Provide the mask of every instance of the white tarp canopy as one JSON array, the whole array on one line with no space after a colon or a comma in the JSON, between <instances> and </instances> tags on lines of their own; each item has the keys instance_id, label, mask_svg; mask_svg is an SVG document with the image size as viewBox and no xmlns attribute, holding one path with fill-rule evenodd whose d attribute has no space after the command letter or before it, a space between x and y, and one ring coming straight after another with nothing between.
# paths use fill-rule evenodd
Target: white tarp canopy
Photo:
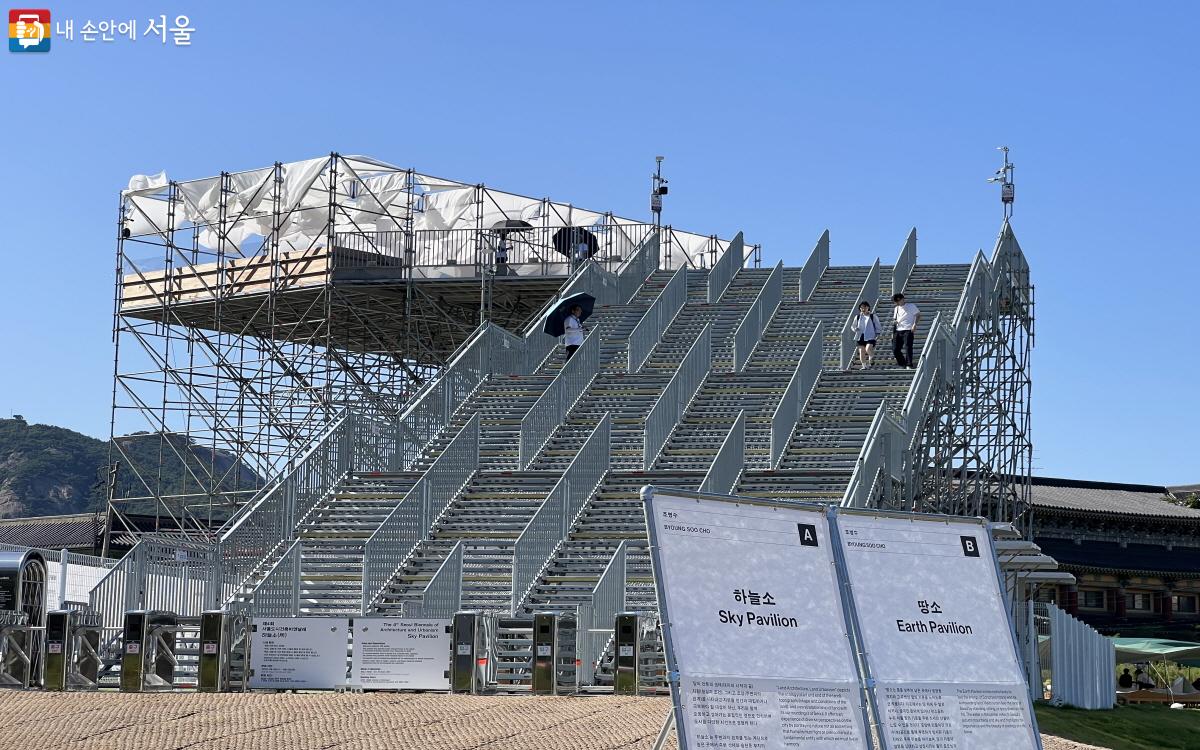
<instances>
[{"instance_id":1,"label":"white tarp canopy","mask_svg":"<svg viewBox=\"0 0 1200 750\"><path fill-rule=\"evenodd\" d=\"M299 250L327 245L331 194L338 208L334 216L333 232L373 233L399 230L411 206L415 232L487 229L505 220L521 220L537 228L552 229L573 226L600 232L614 226L646 224L546 199L539 199L417 173L364 156L323 157L189 181L176 182L175 229L195 229L199 246L215 251L224 239L226 249L236 248L247 256L257 252L264 239L277 229L281 247ZM166 173L133 176L124 192L127 236L159 235L165 242L168 238L169 184ZM673 230L672 259L674 265L705 256L713 247L714 238ZM721 251L728 244L718 241Z\"/></svg>"}]
</instances>

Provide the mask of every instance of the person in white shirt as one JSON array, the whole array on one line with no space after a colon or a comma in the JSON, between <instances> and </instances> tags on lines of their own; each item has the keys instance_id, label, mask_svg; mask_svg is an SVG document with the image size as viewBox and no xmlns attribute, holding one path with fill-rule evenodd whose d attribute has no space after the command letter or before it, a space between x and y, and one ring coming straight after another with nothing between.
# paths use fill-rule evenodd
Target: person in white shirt
<instances>
[{"instance_id":1,"label":"person in white shirt","mask_svg":"<svg viewBox=\"0 0 1200 750\"><path fill-rule=\"evenodd\" d=\"M575 351L584 343L585 331L580 320L583 310L579 305L574 305L564 319L564 342L566 353L566 360L570 360Z\"/></svg>"},{"instance_id":2,"label":"person in white shirt","mask_svg":"<svg viewBox=\"0 0 1200 750\"><path fill-rule=\"evenodd\" d=\"M920 311L916 305L908 302L903 294L898 293L893 295L894 309L894 327L893 350L898 366L911 368L915 367L913 352L914 336L920 320Z\"/></svg>"},{"instance_id":3,"label":"person in white shirt","mask_svg":"<svg viewBox=\"0 0 1200 750\"><path fill-rule=\"evenodd\" d=\"M882 330L878 317L873 312L869 302L863 300L859 307L859 312L851 325L857 340L857 349L860 361L861 369L869 369L877 338Z\"/></svg>"}]
</instances>

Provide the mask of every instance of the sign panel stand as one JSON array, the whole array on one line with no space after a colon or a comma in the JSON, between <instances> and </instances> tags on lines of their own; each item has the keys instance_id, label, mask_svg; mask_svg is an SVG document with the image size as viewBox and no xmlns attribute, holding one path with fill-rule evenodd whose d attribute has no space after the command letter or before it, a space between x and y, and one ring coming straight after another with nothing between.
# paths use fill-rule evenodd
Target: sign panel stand
<instances>
[{"instance_id":1,"label":"sign panel stand","mask_svg":"<svg viewBox=\"0 0 1200 750\"><path fill-rule=\"evenodd\" d=\"M655 574L680 750L700 750L735 747L762 750L860 750L871 747L866 727L866 698L859 675L835 557L835 545L825 506L771 504L648 486L642 490Z\"/></svg>"},{"instance_id":2,"label":"sign panel stand","mask_svg":"<svg viewBox=\"0 0 1200 750\"><path fill-rule=\"evenodd\" d=\"M347 686L347 658L349 619L344 617L290 617L253 619L252 623L251 670L249 685L250 689L341 689Z\"/></svg>"},{"instance_id":3,"label":"sign panel stand","mask_svg":"<svg viewBox=\"0 0 1200 750\"><path fill-rule=\"evenodd\" d=\"M364 690L400 690L449 691L451 686L448 666L452 649L452 621L448 619L412 619L381 617L355 617L353 623L353 642L350 683L353 688Z\"/></svg>"},{"instance_id":4,"label":"sign panel stand","mask_svg":"<svg viewBox=\"0 0 1200 750\"><path fill-rule=\"evenodd\" d=\"M989 528L983 519L833 508L828 511L849 600L849 608L863 656L862 667L886 750L921 750L932 747L954 750L1041 750L1041 743L1007 609Z\"/></svg>"}]
</instances>

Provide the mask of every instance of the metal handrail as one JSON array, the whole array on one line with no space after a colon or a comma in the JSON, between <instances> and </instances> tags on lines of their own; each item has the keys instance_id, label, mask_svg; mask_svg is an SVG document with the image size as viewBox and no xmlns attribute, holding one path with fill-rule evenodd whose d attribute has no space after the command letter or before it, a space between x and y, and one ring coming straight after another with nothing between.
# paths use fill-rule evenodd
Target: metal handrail
<instances>
[{"instance_id":1,"label":"metal handrail","mask_svg":"<svg viewBox=\"0 0 1200 750\"><path fill-rule=\"evenodd\" d=\"M611 416L607 412L580 449L525 527L513 546L511 598L511 613L517 614L559 545L567 536L575 520L606 476L611 464Z\"/></svg>"},{"instance_id":2,"label":"metal handrail","mask_svg":"<svg viewBox=\"0 0 1200 750\"><path fill-rule=\"evenodd\" d=\"M370 470L388 467L355 466L355 452L356 424L360 417L348 409L299 460L290 464L271 492L262 497L221 534L216 545L217 555L224 573L241 582L282 543L292 538L297 524L311 511L355 468Z\"/></svg>"},{"instance_id":3,"label":"metal handrail","mask_svg":"<svg viewBox=\"0 0 1200 750\"><path fill-rule=\"evenodd\" d=\"M956 339L960 339L978 300L980 279L986 274L989 264L982 252L978 252L974 258L968 274L967 280L951 320L951 328L955 335Z\"/></svg>"},{"instance_id":4,"label":"metal handrail","mask_svg":"<svg viewBox=\"0 0 1200 750\"><path fill-rule=\"evenodd\" d=\"M886 413L886 404L881 404L875 414L855 464L854 470L841 503L843 507L863 508L868 506L876 480L882 471L886 483L885 494L891 495L891 480L903 481L901 454L904 431L896 421Z\"/></svg>"},{"instance_id":5,"label":"metal handrail","mask_svg":"<svg viewBox=\"0 0 1200 750\"><path fill-rule=\"evenodd\" d=\"M742 232L738 232L722 255L713 265L707 277L707 294L706 299L709 304L717 303L731 284L740 270L744 265L744 241Z\"/></svg>"},{"instance_id":6,"label":"metal handrail","mask_svg":"<svg viewBox=\"0 0 1200 750\"><path fill-rule=\"evenodd\" d=\"M361 609L365 614L388 585L451 502L471 480L479 466L480 415L476 413L468 422L366 541L363 548Z\"/></svg>"},{"instance_id":7,"label":"metal handrail","mask_svg":"<svg viewBox=\"0 0 1200 750\"><path fill-rule=\"evenodd\" d=\"M934 385L933 375L940 370L944 372L947 364L944 360L940 359L943 343L952 344L952 335L941 321L941 312L934 315L929 334L922 347L909 389L900 412L902 422L907 422L908 417L924 400L927 393Z\"/></svg>"},{"instance_id":8,"label":"metal handrail","mask_svg":"<svg viewBox=\"0 0 1200 750\"><path fill-rule=\"evenodd\" d=\"M419 279L448 272L462 278L478 278L479 274L493 266L495 253L502 240L498 232L484 227L449 229L406 229L341 231L335 232L333 260L338 268L411 267ZM534 219L534 226L507 235L502 239L507 252L506 266L522 275L565 276L571 265L568 258L558 252L556 240L563 224L548 217L556 210L551 208L541 214L542 221ZM630 222L603 214L598 222L587 226L598 245L593 261L606 265L614 265L627 258L635 245L635 238L657 229L654 225ZM480 200L493 192L485 189L476 195ZM560 215L557 219L570 221L568 216Z\"/></svg>"},{"instance_id":9,"label":"metal handrail","mask_svg":"<svg viewBox=\"0 0 1200 750\"><path fill-rule=\"evenodd\" d=\"M658 229L656 228L642 240L637 249L617 269L618 304L628 304L654 272L659 268L661 250Z\"/></svg>"},{"instance_id":10,"label":"metal handrail","mask_svg":"<svg viewBox=\"0 0 1200 750\"><path fill-rule=\"evenodd\" d=\"M600 361L600 334L594 330L586 338L584 342L557 374L535 403L521 420L519 444L519 468L524 471L531 465L578 400L586 391L598 373Z\"/></svg>"},{"instance_id":11,"label":"metal handrail","mask_svg":"<svg viewBox=\"0 0 1200 750\"><path fill-rule=\"evenodd\" d=\"M778 468L793 434L819 378L822 368L822 359L825 322L820 320L806 345L782 398L771 418L771 431L769 464L772 469Z\"/></svg>"},{"instance_id":12,"label":"metal handrail","mask_svg":"<svg viewBox=\"0 0 1200 750\"><path fill-rule=\"evenodd\" d=\"M858 314L859 305L864 301L871 303L873 309L879 297L879 285L880 263L878 257L868 273L867 277L846 318L841 331L841 367L844 371L850 367L856 347L856 343L853 325L855 318Z\"/></svg>"},{"instance_id":13,"label":"metal handrail","mask_svg":"<svg viewBox=\"0 0 1200 750\"><path fill-rule=\"evenodd\" d=\"M602 657L604 648L613 633L616 615L625 610L627 579L627 540L622 540L606 565L587 599L578 606L577 622L579 646L580 685L591 685L595 683L595 667Z\"/></svg>"},{"instance_id":14,"label":"metal handrail","mask_svg":"<svg viewBox=\"0 0 1200 750\"><path fill-rule=\"evenodd\" d=\"M296 539L290 544L286 551L252 592L248 608L251 617L287 617L299 615L299 604L303 540Z\"/></svg>"},{"instance_id":15,"label":"metal handrail","mask_svg":"<svg viewBox=\"0 0 1200 750\"><path fill-rule=\"evenodd\" d=\"M903 292L916 262L917 256L917 237L915 226L907 237L904 245L896 263L893 268L892 279L892 294Z\"/></svg>"},{"instance_id":16,"label":"metal handrail","mask_svg":"<svg viewBox=\"0 0 1200 750\"><path fill-rule=\"evenodd\" d=\"M717 452L711 465L700 485L700 492L723 494L731 494L736 486L745 464L744 456L745 450L745 429L746 411L741 409Z\"/></svg>"},{"instance_id":17,"label":"metal handrail","mask_svg":"<svg viewBox=\"0 0 1200 750\"><path fill-rule=\"evenodd\" d=\"M419 459L424 449L450 424L457 409L493 372L512 370L523 355L520 340L501 328L487 322L476 329L437 378L424 385L397 420L390 422L369 419L346 409L300 459L288 467L268 492L242 511L225 527L218 543L221 563L230 574L243 581L268 555L293 536L295 527L352 471L374 471L405 470Z\"/></svg>"},{"instance_id":18,"label":"metal handrail","mask_svg":"<svg viewBox=\"0 0 1200 750\"><path fill-rule=\"evenodd\" d=\"M403 617L412 618L449 619L461 608L463 575L464 542L460 540L454 544L448 556L444 559L428 582L417 600L408 600L403 602Z\"/></svg>"},{"instance_id":19,"label":"metal handrail","mask_svg":"<svg viewBox=\"0 0 1200 750\"><path fill-rule=\"evenodd\" d=\"M644 433L643 460L643 470L650 470L695 395L703 384L711 369L711 334L712 324L708 323L692 345L646 417Z\"/></svg>"},{"instance_id":20,"label":"metal handrail","mask_svg":"<svg viewBox=\"0 0 1200 750\"><path fill-rule=\"evenodd\" d=\"M508 348L520 340L516 336L489 322L480 325L461 345L437 377L426 382L414 393L399 419L401 425L419 413L430 392L440 385L447 375L455 376L469 359L481 359L486 363L493 363L498 359L495 352L488 351L489 356L479 357L476 351L491 337L500 337L506 342L500 348ZM286 480L289 473L293 472L321 448L321 443L340 428L351 412L350 408L343 408L334 418L324 431L315 438L309 448L274 480L224 523L219 533L222 537L234 528ZM390 468L404 469L406 465L402 460L399 466L379 466L379 470ZM409 428L404 430L411 435L419 432Z\"/></svg>"},{"instance_id":21,"label":"metal handrail","mask_svg":"<svg viewBox=\"0 0 1200 750\"><path fill-rule=\"evenodd\" d=\"M747 310L734 334L733 357L733 372L741 372L750 358L754 350L760 342L765 331L782 301L783 265L782 259L774 268L753 302Z\"/></svg>"},{"instance_id":22,"label":"metal handrail","mask_svg":"<svg viewBox=\"0 0 1200 750\"><path fill-rule=\"evenodd\" d=\"M802 268L800 276L799 297L799 302L807 302L819 283L820 279L829 266L830 257L829 242L829 232L826 228Z\"/></svg>"},{"instance_id":23,"label":"metal handrail","mask_svg":"<svg viewBox=\"0 0 1200 750\"><path fill-rule=\"evenodd\" d=\"M627 372L633 374L638 373L661 341L664 333L685 306L688 298L687 281L687 265L677 270L629 335L627 342Z\"/></svg>"},{"instance_id":24,"label":"metal handrail","mask_svg":"<svg viewBox=\"0 0 1200 750\"><path fill-rule=\"evenodd\" d=\"M325 430L318 434L310 445L300 457L287 465L283 471L264 487L225 522L218 531L218 536L223 537L243 522L246 517L254 512L257 506L263 503L296 471L296 467L302 464L321 449L321 444L329 439L331 435L340 429L352 411L348 408L343 408L335 416Z\"/></svg>"}]
</instances>

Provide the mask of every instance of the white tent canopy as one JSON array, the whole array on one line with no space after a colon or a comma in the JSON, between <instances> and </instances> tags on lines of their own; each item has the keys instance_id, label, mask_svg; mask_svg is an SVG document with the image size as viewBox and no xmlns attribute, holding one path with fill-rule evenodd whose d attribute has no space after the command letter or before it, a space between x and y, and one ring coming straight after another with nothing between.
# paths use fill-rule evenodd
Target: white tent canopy
<instances>
[{"instance_id":1,"label":"white tent canopy","mask_svg":"<svg viewBox=\"0 0 1200 750\"><path fill-rule=\"evenodd\" d=\"M175 199L173 229L194 231L198 247L215 252L219 247L247 256L259 252L265 238L276 232L281 248L302 249L326 246L330 233L330 202L334 204L332 233L368 234L401 230L405 217L411 215L413 231L439 233L489 228L505 220L522 220L534 227L551 230L571 226L602 232L610 228L646 224L548 199L532 198L489 188L426 175L363 156L329 156L171 184L164 173L132 176L124 193L126 237L154 237L169 243L171 194ZM713 250L722 251L729 243L689 232L671 231L671 264L705 264ZM418 247L436 240L424 239Z\"/></svg>"}]
</instances>

